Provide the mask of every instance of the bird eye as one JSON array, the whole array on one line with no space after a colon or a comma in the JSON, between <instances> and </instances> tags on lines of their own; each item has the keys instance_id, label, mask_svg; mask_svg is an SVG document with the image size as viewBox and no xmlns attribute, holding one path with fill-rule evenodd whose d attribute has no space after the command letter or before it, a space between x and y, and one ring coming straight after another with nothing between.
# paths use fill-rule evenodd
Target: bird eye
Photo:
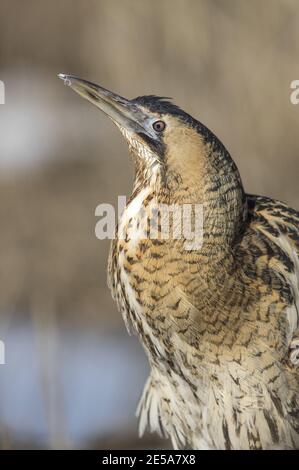
<instances>
[{"instance_id":1,"label":"bird eye","mask_svg":"<svg viewBox=\"0 0 299 470\"><path fill-rule=\"evenodd\" d=\"M166 125L164 121L160 120L153 122L153 127L155 131L160 132L161 132L165 129Z\"/></svg>"}]
</instances>

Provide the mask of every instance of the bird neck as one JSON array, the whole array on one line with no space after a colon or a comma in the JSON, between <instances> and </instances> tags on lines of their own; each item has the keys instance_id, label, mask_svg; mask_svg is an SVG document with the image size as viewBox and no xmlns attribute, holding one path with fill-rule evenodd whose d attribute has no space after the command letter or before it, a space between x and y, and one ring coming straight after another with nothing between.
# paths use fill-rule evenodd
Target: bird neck
<instances>
[{"instance_id":1,"label":"bird neck","mask_svg":"<svg viewBox=\"0 0 299 470\"><path fill-rule=\"evenodd\" d=\"M207 163L205 167L204 180L202 195L204 218L203 236L204 240L202 252L207 255L218 255L224 253L232 253L239 239L242 234L247 216L247 200L239 172L234 162L229 154L222 145L215 150L210 144L207 149Z\"/></svg>"},{"instance_id":2,"label":"bird neck","mask_svg":"<svg viewBox=\"0 0 299 470\"><path fill-rule=\"evenodd\" d=\"M247 215L247 204L246 197L237 167L224 146L217 139L217 144L211 145L210 143L204 146L204 154L200 168L196 171L185 166L170 169L167 165L160 165L157 161L153 160L150 165L139 158L135 160L135 171L134 195L147 188L150 199L160 204L183 207L190 206L194 215L196 209L201 207L202 211L196 212L202 214L202 245L199 251L203 258L211 259L222 259L223 255L231 253L242 232Z\"/></svg>"}]
</instances>

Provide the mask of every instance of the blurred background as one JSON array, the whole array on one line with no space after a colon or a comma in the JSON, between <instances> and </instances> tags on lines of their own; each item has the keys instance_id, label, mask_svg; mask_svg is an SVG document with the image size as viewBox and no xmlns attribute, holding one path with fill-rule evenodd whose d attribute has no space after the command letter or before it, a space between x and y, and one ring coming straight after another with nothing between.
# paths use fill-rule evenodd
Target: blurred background
<instances>
[{"instance_id":1,"label":"blurred background","mask_svg":"<svg viewBox=\"0 0 299 470\"><path fill-rule=\"evenodd\" d=\"M143 351L136 338L129 337L106 286L106 266L109 242L97 240L94 233L96 222L95 207L102 202L117 204L117 195L130 194L133 173L126 146L120 134L102 114L67 88L55 77L58 72L72 73L96 82L128 98L146 94L172 96L178 104L212 129L224 143L238 164L246 190L278 198L299 209L298 175L299 163L299 107L290 103L290 82L299 78L299 6L297 0L121 0L0 0L0 79L5 83L6 101L0 108L0 339L5 342L6 365L0 365L0 445L4 448L164 448L169 444L151 435L138 440L135 408L148 372L148 366Z\"/></svg>"}]
</instances>

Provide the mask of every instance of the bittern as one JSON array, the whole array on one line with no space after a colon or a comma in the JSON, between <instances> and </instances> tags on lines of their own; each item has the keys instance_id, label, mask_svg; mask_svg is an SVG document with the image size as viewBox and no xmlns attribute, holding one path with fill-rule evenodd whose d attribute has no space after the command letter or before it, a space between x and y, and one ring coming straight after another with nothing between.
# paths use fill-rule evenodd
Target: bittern
<instances>
[{"instance_id":1,"label":"bittern","mask_svg":"<svg viewBox=\"0 0 299 470\"><path fill-rule=\"evenodd\" d=\"M75 91L102 110L117 126L127 141L135 166L135 178L133 192L119 224L124 235L119 237L119 229L112 243L109 261L109 286L129 329L137 334L146 351L151 369L138 409L141 435L148 428L171 438L174 448L209 449L299 449L299 213L282 202L265 197L246 194L237 167L225 147L209 129L167 99L151 95L128 100L95 84L71 75L60 74L61 78ZM156 208L161 205L199 205L203 208L202 245L195 249L186 249L186 237L148 237L148 221L153 219ZM156 223L159 236L162 223Z\"/></svg>"}]
</instances>

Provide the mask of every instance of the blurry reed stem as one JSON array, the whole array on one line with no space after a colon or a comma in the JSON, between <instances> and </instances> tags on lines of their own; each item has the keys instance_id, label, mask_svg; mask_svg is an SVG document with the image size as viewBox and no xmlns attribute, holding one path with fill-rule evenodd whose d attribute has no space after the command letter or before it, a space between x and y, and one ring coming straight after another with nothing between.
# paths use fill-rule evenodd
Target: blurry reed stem
<instances>
[{"instance_id":1,"label":"blurry reed stem","mask_svg":"<svg viewBox=\"0 0 299 470\"><path fill-rule=\"evenodd\" d=\"M2 450L6 450L13 449L13 442L10 431L9 430L6 425L1 418L1 413L0 416L0 447ZM9 328L10 324L11 323L14 311L9 309L5 313L1 312L0 335L0 339L5 340L6 334Z\"/></svg>"},{"instance_id":2,"label":"blurry reed stem","mask_svg":"<svg viewBox=\"0 0 299 470\"><path fill-rule=\"evenodd\" d=\"M69 448L70 444L66 434L66 427L63 400L63 395L61 389L59 363L60 365L57 320L55 310L48 305L46 308L43 302L39 303L37 302L32 310L32 322L35 333L36 347L39 360L40 378L45 412L49 434L49 446L54 449L62 449Z\"/></svg>"}]
</instances>

